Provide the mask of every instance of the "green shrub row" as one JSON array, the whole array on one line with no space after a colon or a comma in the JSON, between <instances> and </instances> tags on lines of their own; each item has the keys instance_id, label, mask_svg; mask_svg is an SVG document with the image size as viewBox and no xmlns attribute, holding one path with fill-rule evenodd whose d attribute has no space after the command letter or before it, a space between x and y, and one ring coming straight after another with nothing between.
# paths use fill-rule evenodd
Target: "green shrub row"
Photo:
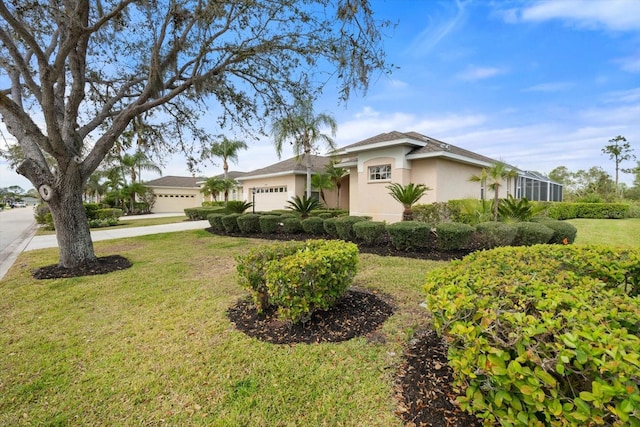
<instances>
[{"instance_id":1,"label":"green shrub row","mask_svg":"<svg viewBox=\"0 0 640 427\"><path fill-rule=\"evenodd\" d=\"M237 263L238 283L251 292L254 303L260 313L272 305L277 307L280 318L297 323L306 321L315 311L329 309L346 291L351 285L357 270L358 256L358 249L355 244L342 241L328 240L308 240L304 242L288 242L253 248L248 254L236 257Z\"/></svg>"},{"instance_id":2,"label":"green shrub row","mask_svg":"<svg viewBox=\"0 0 640 427\"><path fill-rule=\"evenodd\" d=\"M94 203L84 203L85 212L90 227L95 228L113 226L119 224L119 219L123 213L122 209L114 208L102 208L101 205ZM55 229L51 212L47 204L41 203L36 206L34 216L37 224L43 225L45 229L51 230Z\"/></svg>"},{"instance_id":3,"label":"green shrub row","mask_svg":"<svg viewBox=\"0 0 640 427\"><path fill-rule=\"evenodd\" d=\"M539 216L562 220L575 218L614 219L632 217L636 216L633 205L621 203L580 203L558 202L533 202L522 199L517 200L509 198L501 200L499 208L502 218L506 223L511 219L527 220L532 217ZM430 204L419 204L412 207L414 220L427 223L432 226L440 223L451 222L458 222L473 225L492 220L492 201L473 199L458 199L445 202L437 202Z\"/></svg>"},{"instance_id":4,"label":"green shrub row","mask_svg":"<svg viewBox=\"0 0 640 427\"><path fill-rule=\"evenodd\" d=\"M573 203L560 202L550 204L547 209L547 215L552 218L561 220L566 219L581 218L604 219L620 219L628 217L629 211L629 205L620 203Z\"/></svg>"},{"instance_id":5,"label":"green shrub row","mask_svg":"<svg viewBox=\"0 0 640 427\"><path fill-rule=\"evenodd\" d=\"M431 226L421 221L405 221L392 224L371 221L369 217L347 216L326 218L312 217L301 220L298 216L291 214L274 215L270 214L231 214L216 213L206 216L214 232L252 234L259 233L272 234L281 232L289 234L306 233L313 236L360 242L370 246L382 244L388 241L398 250L413 251L428 247L435 247L444 251L472 249L489 249L500 246L527 246L546 243L570 244L575 241L577 231L575 227L568 223L548 218L539 219L535 222L519 222L510 224L490 222L483 222L474 227L461 223L442 223Z\"/></svg>"},{"instance_id":6,"label":"green shrub row","mask_svg":"<svg viewBox=\"0 0 640 427\"><path fill-rule=\"evenodd\" d=\"M458 399L463 409L474 412L491 425L499 421L502 425L640 425L640 300L638 296L640 276L640 250L604 247L537 245L530 247L513 247L477 252L427 275L425 288L427 307L432 312L435 329L447 340L449 364L453 368L455 385L465 392Z\"/></svg>"},{"instance_id":7,"label":"green shrub row","mask_svg":"<svg viewBox=\"0 0 640 427\"><path fill-rule=\"evenodd\" d=\"M185 214L189 220L206 220L209 214L218 213L228 213L225 207L215 206L213 207L205 207L185 208L184 210Z\"/></svg>"}]
</instances>

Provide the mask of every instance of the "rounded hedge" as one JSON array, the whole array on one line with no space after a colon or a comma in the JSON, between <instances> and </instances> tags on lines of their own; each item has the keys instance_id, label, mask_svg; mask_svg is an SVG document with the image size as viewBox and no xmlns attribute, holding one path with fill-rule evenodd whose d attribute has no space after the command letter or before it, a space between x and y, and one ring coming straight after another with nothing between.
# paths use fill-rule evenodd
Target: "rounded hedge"
<instances>
[{"instance_id":1,"label":"rounded hedge","mask_svg":"<svg viewBox=\"0 0 640 427\"><path fill-rule=\"evenodd\" d=\"M314 236L321 236L326 234L324 227L324 220L320 217L310 217L301 221L301 225L304 232Z\"/></svg>"},{"instance_id":2,"label":"rounded hedge","mask_svg":"<svg viewBox=\"0 0 640 427\"><path fill-rule=\"evenodd\" d=\"M222 222L222 218L227 214L216 213L207 215L207 219L210 225L213 229L214 231L219 232L224 232L225 228Z\"/></svg>"},{"instance_id":3,"label":"rounded hedge","mask_svg":"<svg viewBox=\"0 0 640 427\"><path fill-rule=\"evenodd\" d=\"M594 420L606 420L606 425L640 425L640 304L640 250L597 246L563 246L546 244L527 247L508 247L476 252L443 268L427 273L425 289L427 306L431 313L436 331L445 337L449 347L448 358L454 373L454 385L464 392L458 399L462 408L474 412L488 424L517 425L587 425Z\"/></svg>"},{"instance_id":4,"label":"rounded hedge","mask_svg":"<svg viewBox=\"0 0 640 427\"><path fill-rule=\"evenodd\" d=\"M279 215L262 215L259 219L259 225L261 233L269 234L273 234L277 232L280 226L281 219Z\"/></svg>"},{"instance_id":5,"label":"rounded hedge","mask_svg":"<svg viewBox=\"0 0 640 427\"><path fill-rule=\"evenodd\" d=\"M513 225L499 222L483 222L476 225L475 229L476 239L482 249L491 249L496 247L507 246L511 245L515 239L517 230Z\"/></svg>"},{"instance_id":6,"label":"rounded hedge","mask_svg":"<svg viewBox=\"0 0 640 427\"><path fill-rule=\"evenodd\" d=\"M386 223L378 221L361 221L353 224L353 230L357 240L361 241L368 246L374 246L378 244L386 234Z\"/></svg>"},{"instance_id":7,"label":"rounded hedge","mask_svg":"<svg viewBox=\"0 0 640 427\"><path fill-rule=\"evenodd\" d=\"M224 228L227 233L236 233L240 232L239 225L238 227L237 218L241 215L237 213L233 213L233 214L224 215L221 219Z\"/></svg>"},{"instance_id":8,"label":"rounded hedge","mask_svg":"<svg viewBox=\"0 0 640 427\"><path fill-rule=\"evenodd\" d=\"M403 221L387 225L386 230L394 247L399 250L409 250L428 246L431 233L431 227L425 223L417 221Z\"/></svg>"},{"instance_id":9,"label":"rounded hedge","mask_svg":"<svg viewBox=\"0 0 640 427\"><path fill-rule=\"evenodd\" d=\"M238 226L241 233L246 234L254 234L260 232L260 226L259 221L260 215L258 214L248 213L240 215L237 219Z\"/></svg>"},{"instance_id":10,"label":"rounded hedge","mask_svg":"<svg viewBox=\"0 0 640 427\"><path fill-rule=\"evenodd\" d=\"M356 223L369 220L367 218L359 216L343 216L337 218L335 222L336 232L339 238L343 240L351 241L355 240L355 234L353 230L353 225Z\"/></svg>"}]
</instances>

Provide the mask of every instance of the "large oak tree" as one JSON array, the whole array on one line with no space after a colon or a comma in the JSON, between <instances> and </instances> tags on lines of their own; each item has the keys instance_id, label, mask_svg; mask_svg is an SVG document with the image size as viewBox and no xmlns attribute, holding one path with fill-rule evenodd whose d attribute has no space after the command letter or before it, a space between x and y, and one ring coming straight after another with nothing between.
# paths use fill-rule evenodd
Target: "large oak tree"
<instances>
[{"instance_id":1,"label":"large oak tree","mask_svg":"<svg viewBox=\"0 0 640 427\"><path fill-rule=\"evenodd\" d=\"M329 81L337 83L340 98L347 99L353 89L366 90L373 72L389 71L381 45L381 29L385 24L375 20L368 0L166 0L144 1L122 0L0 0L0 114L9 133L15 137L24 158L16 170L29 179L50 207L57 232L61 266L71 268L96 261L82 200L83 185L100 164L117 139L136 117L145 116L145 121L164 128L162 134L170 137L150 143L176 148L197 137L197 114L210 104L222 127L231 123L253 126L256 132L264 130L265 122L284 116L290 100L316 96Z\"/></svg>"}]
</instances>

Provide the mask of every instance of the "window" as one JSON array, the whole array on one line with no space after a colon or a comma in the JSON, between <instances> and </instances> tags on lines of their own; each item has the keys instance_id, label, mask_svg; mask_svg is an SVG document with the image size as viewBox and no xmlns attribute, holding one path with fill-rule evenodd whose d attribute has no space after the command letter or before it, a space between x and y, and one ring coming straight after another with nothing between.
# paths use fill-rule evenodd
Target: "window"
<instances>
[{"instance_id":1,"label":"window","mask_svg":"<svg viewBox=\"0 0 640 427\"><path fill-rule=\"evenodd\" d=\"M369 169L369 181L374 181L391 180L391 166L389 163L388 165L370 166Z\"/></svg>"}]
</instances>

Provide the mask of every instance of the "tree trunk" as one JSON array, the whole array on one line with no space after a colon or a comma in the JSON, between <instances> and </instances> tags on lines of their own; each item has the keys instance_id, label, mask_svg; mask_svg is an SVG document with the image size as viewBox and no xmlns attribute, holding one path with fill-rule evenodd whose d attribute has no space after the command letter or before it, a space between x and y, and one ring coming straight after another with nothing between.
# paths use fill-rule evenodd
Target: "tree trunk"
<instances>
[{"instance_id":1,"label":"tree trunk","mask_svg":"<svg viewBox=\"0 0 640 427\"><path fill-rule=\"evenodd\" d=\"M306 163L306 193L307 199L311 199L311 187L312 163L310 151L311 153L310 147L309 146L309 150L305 149Z\"/></svg>"},{"instance_id":2,"label":"tree trunk","mask_svg":"<svg viewBox=\"0 0 640 427\"><path fill-rule=\"evenodd\" d=\"M82 200L82 191L83 183L78 170L78 165L74 164L68 168L69 170L58 180L50 198L47 202L53 218L59 250L60 258L59 265L66 268L74 268L80 266L97 262L92 243L89 226Z\"/></svg>"}]
</instances>

